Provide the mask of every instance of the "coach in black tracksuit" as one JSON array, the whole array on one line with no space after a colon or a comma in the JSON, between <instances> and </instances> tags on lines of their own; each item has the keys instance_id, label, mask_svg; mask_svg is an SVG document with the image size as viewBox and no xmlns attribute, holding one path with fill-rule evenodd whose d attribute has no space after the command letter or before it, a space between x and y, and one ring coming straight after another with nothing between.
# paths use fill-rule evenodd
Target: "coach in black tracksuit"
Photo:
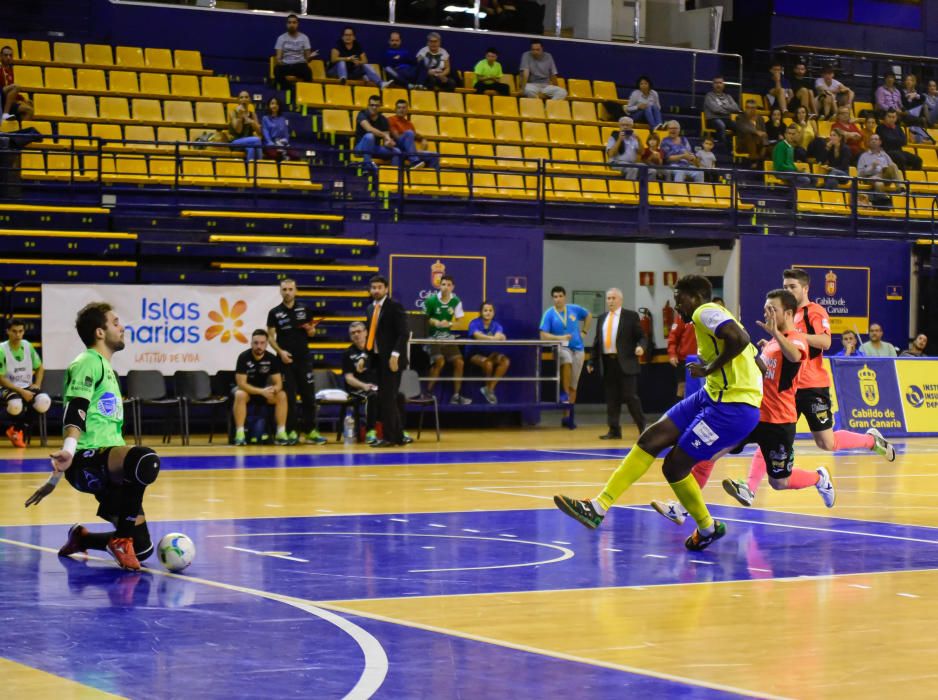
<instances>
[{"instance_id":1,"label":"coach in black tracksuit","mask_svg":"<svg viewBox=\"0 0 938 700\"><path fill-rule=\"evenodd\" d=\"M622 308L623 299L621 290L613 288L606 292L607 312L598 317L590 364L587 370L591 372L595 363L599 365L606 399L608 431L601 439L622 439L620 420L621 406L625 402L640 434L644 429L646 423L637 391L637 382L640 371L639 358L647 351L648 341L641 327L639 316L636 312Z\"/></svg>"},{"instance_id":2,"label":"coach in black tracksuit","mask_svg":"<svg viewBox=\"0 0 938 700\"><path fill-rule=\"evenodd\" d=\"M307 434L307 441L326 442L317 433L317 409L313 368L308 347L308 338L314 334L316 325L311 309L296 301L296 282L290 278L280 282L280 292L283 302L269 311L267 322L270 348L276 352L281 361L284 386L288 401L287 431L294 437L298 429ZM298 426L296 411L296 399L298 393L302 399L302 425Z\"/></svg>"}]
</instances>

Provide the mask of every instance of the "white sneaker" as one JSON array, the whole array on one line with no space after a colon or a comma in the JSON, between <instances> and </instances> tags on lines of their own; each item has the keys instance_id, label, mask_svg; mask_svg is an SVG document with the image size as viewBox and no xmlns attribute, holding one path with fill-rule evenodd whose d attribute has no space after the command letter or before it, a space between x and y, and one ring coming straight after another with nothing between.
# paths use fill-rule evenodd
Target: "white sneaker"
<instances>
[{"instance_id":1,"label":"white sneaker","mask_svg":"<svg viewBox=\"0 0 938 700\"><path fill-rule=\"evenodd\" d=\"M816 487L823 500L826 507L831 508L834 506L836 498L835 490L829 472L825 467L820 467L816 470L820 477Z\"/></svg>"},{"instance_id":2,"label":"white sneaker","mask_svg":"<svg viewBox=\"0 0 938 700\"><path fill-rule=\"evenodd\" d=\"M659 514L678 525L683 525L688 514L680 503L676 501L665 501L653 500L650 504Z\"/></svg>"},{"instance_id":3,"label":"white sneaker","mask_svg":"<svg viewBox=\"0 0 938 700\"><path fill-rule=\"evenodd\" d=\"M0 120L1 121L6 121L13 118L13 115L9 113L3 113L2 116L2 120Z\"/></svg>"},{"instance_id":4,"label":"white sneaker","mask_svg":"<svg viewBox=\"0 0 938 700\"><path fill-rule=\"evenodd\" d=\"M457 405L470 405L473 401L467 397L464 397L459 394L455 394L451 397L450 404Z\"/></svg>"},{"instance_id":5,"label":"white sneaker","mask_svg":"<svg viewBox=\"0 0 938 700\"><path fill-rule=\"evenodd\" d=\"M394 80L386 80L381 83L381 86L383 89L391 86L394 84Z\"/></svg>"},{"instance_id":6,"label":"white sneaker","mask_svg":"<svg viewBox=\"0 0 938 700\"><path fill-rule=\"evenodd\" d=\"M744 506L749 507L752 505L755 495L745 482L740 480L724 479L721 484L726 492Z\"/></svg>"},{"instance_id":7,"label":"white sneaker","mask_svg":"<svg viewBox=\"0 0 938 700\"><path fill-rule=\"evenodd\" d=\"M887 440L883 436L877 428L870 428L865 433L874 437L874 442L873 451L880 455L884 456L889 462L895 461L896 455L894 446Z\"/></svg>"}]
</instances>

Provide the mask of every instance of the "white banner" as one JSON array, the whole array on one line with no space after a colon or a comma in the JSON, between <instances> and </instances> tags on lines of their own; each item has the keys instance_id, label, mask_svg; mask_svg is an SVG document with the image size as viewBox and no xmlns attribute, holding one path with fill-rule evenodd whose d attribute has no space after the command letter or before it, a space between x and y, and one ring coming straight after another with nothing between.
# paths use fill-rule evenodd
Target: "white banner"
<instances>
[{"instance_id":1,"label":"white banner","mask_svg":"<svg viewBox=\"0 0 938 700\"><path fill-rule=\"evenodd\" d=\"M162 285L88 285L42 284L42 357L44 366L50 369L65 369L84 348L74 327L78 311L87 303L101 301L111 304L125 329L125 349L113 355L112 364L118 374L124 375L131 369L160 371L165 375L171 375L178 370L203 370L211 374L221 370L234 370L238 354L249 347L251 332L256 328L265 328L268 311L280 302L278 290L271 286L242 287Z\"/></svg>"}]
</instances>

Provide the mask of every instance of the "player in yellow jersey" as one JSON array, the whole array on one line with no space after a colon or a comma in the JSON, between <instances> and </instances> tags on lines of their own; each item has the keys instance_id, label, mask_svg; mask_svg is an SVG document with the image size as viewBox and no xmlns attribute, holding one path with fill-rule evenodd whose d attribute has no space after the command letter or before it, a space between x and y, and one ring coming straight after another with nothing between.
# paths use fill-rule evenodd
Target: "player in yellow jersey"
<instances>
[{"instance_id":1,"label":"player in yellow jersey","mask_svg":"<svg viewBox=\"0 0 938 700\"><path fill-rule=\"evenodd\" d=\"M707 278L697 275L687 275L679 280L675 288L676 307L686 321L692 321L697 339L699 362L689 365L692 376L705 378L705 384L700 390L672 407L662 418L646 429L595 499L579 500L557 494L553 500L560 510L590 528L597 528L615 501L650 468L659 453L670 447L663 464L663 473L683 507L696 520L697 528L685 542L687 549L695 551L702 550L726 534L725 524L712 518L704 502L700 488L690 471L694 465L742 442L758 424L762 397L762 374L755 361L757 353L745 329L724 307L711 302L712 286Z\"/></svg>"}]
</instances>

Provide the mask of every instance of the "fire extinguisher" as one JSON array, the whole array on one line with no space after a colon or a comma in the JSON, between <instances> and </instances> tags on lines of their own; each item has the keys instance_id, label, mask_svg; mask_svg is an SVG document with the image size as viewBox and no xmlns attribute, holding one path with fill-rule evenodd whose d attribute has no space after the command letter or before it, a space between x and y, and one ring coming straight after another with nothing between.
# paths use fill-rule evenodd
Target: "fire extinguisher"
<instances>
[{"instance_id":1,"label":"fire extinguisher","mask_svg":"<svg viewBox=\"0 0 938 700\"><path fill-rule=\"evenodd\" d=\"M646 351L640 359L641 363L649 362L653 353L655 344L655 337L653 333L653 319L651 311L645 307L640 307L638 310L640 317L640 323L642 330L646 337L648 343Z\"/></svg>"},{"instance_id":2,"label":"fire extinguisher","mask_svg":"<svg viewBox=\"0 0 938 700\"><path fill-rule=\"evenodd\" d=\"M662 312L663 334L666 338L668 336L675 319L674 309L670 304L670 300L667 300Z\"/></svg>"}]
</instances>

